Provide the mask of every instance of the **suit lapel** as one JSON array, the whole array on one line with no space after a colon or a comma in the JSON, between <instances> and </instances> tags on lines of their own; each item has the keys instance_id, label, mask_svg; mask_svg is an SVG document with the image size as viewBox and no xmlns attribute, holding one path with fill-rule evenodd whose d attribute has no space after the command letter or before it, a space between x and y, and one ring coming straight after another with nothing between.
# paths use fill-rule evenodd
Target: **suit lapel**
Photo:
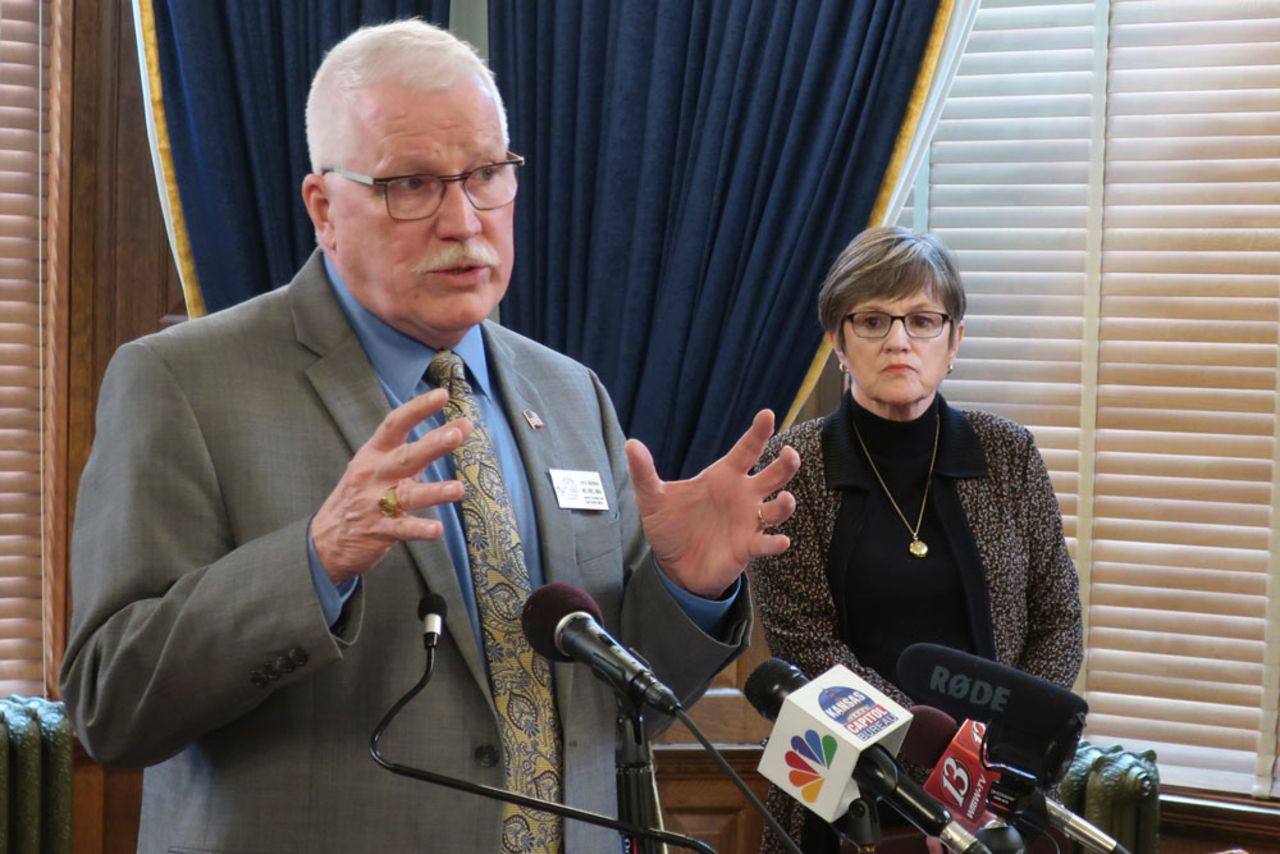
<instances>
[{"instance_id":1,"label":"suit lapel","mask_svg":"<svg viewBox=\"0 0 1280 854\"><path fill-rule=\"evenodd\" d=\"M503 403L519 449L531 491L537 517L543 567L546 580L581 585L583 580L578 570L575 547L575 537L568 514L560 510L548 472L560 461L571 458L560 445L567 435L567 430L556 428L560 415L555 405L540 394L536 380L525 369L528 363L520 360L500 334L493 334L491 325L485 324L486 344L491 355L490 370L502 395ZM527 411L538 414L545 425L535 430L523 414Z\"/></svg>"},{"instance_id":2,"label":"suit lapel","mask_svg":"<svg viewBox=\"0 0 1280 854\"><path fill-rule=\"evenodd\" d=\"M571 458L559 447L565 431L556 429L557 409L539 393L536 380L523 369L528 365L516 357L500 329L495 334L493 324L486 323L484 328L490 371L498 388L522 458L537 517L544 580L584 586L577 562L575 537L568 514L559 508L548 472L561 460ZM555 670L557 699L563 716L570 703L574 675L579 668L571 666L557 666ZM534 429L524 415L527 410L536 413L545 422L543 427Z\"/></svg>"},{"instance_id":3,"label":"suit lapel","mask_svg":"<svg viewBox=\"0 0 1280 854\"><path fill-rule=\"evenodd\" d=\"M386 397L360 344L331 292L318 251L298 274L293 283L292 310L299 342L317 354L318 358L306 371L308 379L353 454L370 438L389 410ZM443 540L406 542L396 548L405 548L427 588L443 596L448 606L447 629L473 677L492 704L489 685L451 558ZM429 518L439 518L432 508L425 513Z\"/></svg>"}]
</instances>

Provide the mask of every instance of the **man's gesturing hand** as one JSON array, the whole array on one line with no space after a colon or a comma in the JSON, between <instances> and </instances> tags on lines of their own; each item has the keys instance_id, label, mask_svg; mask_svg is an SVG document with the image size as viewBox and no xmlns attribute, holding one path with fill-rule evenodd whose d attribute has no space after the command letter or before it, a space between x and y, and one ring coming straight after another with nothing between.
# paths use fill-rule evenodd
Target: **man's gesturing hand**
<instances>
[{"instance_id":1,"label":"man's gesturing hand","mask_svg":"<svg viewBox=\"0 0 1280 854\"><path fill-rule=\"evenodd\" d=\"M799 468L799 454L789 446L759 474L750 474L773 432L774 414L766 409L757 414L750 428L725 455L690 480L665 482L658 477L650 451L634 438L626 443L628 465L643 526L656 560L669 578L688 591L711 599L722 595L753 558L781 553L791 544L785 535L769 533L767 529L785 522L795 510L795 500L789 492L779 492L774 499L765 500L789 482Z\"/></svg>"},{"instance_id":2,"label":"man's gesturing hand","mask_svg":"<svg viewBox=\"0 0 1280 854\"><path fill-rule=\"evenodd\" d=\"M407 402L388 414L370 439L355 454L341 479L312 520L311 533L316 553L335 585L368 571L399 541L436 539L444 533L440 521L409 516L409 511L454 501L462 496L463 486L456 480L426 484L418 479L427 466L457 448L471 432L471 423L461 418L433 430L414 442L405 442L414 426L442 410L449 397L444 390L436 389ZM400 512L388 516L380 505L380 500L392 489Z\"/></svg>"}]
</instances>

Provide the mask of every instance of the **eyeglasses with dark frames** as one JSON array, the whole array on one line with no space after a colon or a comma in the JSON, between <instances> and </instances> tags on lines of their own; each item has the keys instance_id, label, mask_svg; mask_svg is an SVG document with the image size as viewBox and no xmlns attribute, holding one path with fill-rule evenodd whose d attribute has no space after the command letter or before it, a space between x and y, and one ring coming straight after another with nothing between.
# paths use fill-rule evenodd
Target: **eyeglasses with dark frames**
<instances>
[{"instance_id":1,"label":"eyeglasses with dark frames","mask_svg":"<svg viewBox=\"0 0 1280 854\"><path fill-rule=\"evenodd\" d=\"M938 337L951 319L947 313L931 311L921 311L909 313L905 315L894 315L880 311L855 311L845 315L844 320L849 321L854 335L860 338L876 340L887 337L895 321L901 321L908 336L915 339L930 339Z\"/></svg>"},{"instance_id":2,"label":"eyeglasses with dark frames","mask_svg":"<svg viewBox=\"0 0 1280 854\"><path fill-rule=\"evenodd\" d=\"M410 174L377 178L338 167L330 167L322 170L321 175L332 173L352 181L381 189L388 214L393 220L418 220L430 217L440 209L449 183L459 183L468 199L476 210L491 210L503 207L514 201L517 190L516 170L525 163L524 157L507 151L508 159L480 166L475 169L451 175Z\"/></svg>"}]
</instances>

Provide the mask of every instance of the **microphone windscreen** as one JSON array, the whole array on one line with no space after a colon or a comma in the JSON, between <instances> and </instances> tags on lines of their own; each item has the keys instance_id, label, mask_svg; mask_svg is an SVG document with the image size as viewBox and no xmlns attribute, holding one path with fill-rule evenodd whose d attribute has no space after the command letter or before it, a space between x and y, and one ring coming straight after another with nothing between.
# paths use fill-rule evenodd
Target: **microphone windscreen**
<instances>
[{"instance_id":1,"label":"microphone windscreen","mask_svg":"<svg viewBox=\"0 0 1280 854\"><path fill-rule=\"evenodd\" d=\"M556 634L557 628L564 617L576 612L586 612L601 626L604 622L598 605L590 595L580 588L563 582L555 582L543 586L534 591L524 604L521 615L521 623L524 635L536 653L550 660L567 662L573 660L558 649Z\"/></svg>"},{"instance_id":2,"label":"microphone windscreen","mask_svg":"<svg viewBox=\"0 0 1280 854\"><path fill-rule=\"evenodd\" d=\"M927 705L913 705L910 709L913 719L899 751L899 756L905 760L931 769L943 755L959 727L957 721L945 712Z\"/></svg>"},{"instance_id":3,"label":"microphone windscreen","mask_svg":"<svg viewBox=\"0 0 1280 854\"><path fill-rule=\"evenodd\" d=\"M995 721L1019 731L1053 736L1063 730L1065 724L1078 718L1082 722L1089 709L1085 700L1072 692L1047 680L987 659L937 644L918 643L905 648L898 661L899 684L913 699L942 709L956 717L985 722Z\"/></svg>"},{"instance_id":4,"label":"microphone windscreen","mask_svg":"<svg viewBox=\"0 0 1280 854\"><path fill-rule=\"evenodd\" d=\"M435 592L429 592L421 598L418 609L418 616L419 620L425 619L428 614L435 614L439 616L443 622L447 615L447 605L443 596Z\"/></svg>"},{"instance_id":5,"label":"microphone windscreen","mask_svg":"<svg viewBox=\"0 0 1280 854\"><path fill-rule=\"evenodd\" d=\"M746 698L761 716L770 721L775 721L783 703L791 692L804 686L809 681L795 665L778 658L770 658L755 668L746 681L743 691Z\"/></svg>"}]
</instances>

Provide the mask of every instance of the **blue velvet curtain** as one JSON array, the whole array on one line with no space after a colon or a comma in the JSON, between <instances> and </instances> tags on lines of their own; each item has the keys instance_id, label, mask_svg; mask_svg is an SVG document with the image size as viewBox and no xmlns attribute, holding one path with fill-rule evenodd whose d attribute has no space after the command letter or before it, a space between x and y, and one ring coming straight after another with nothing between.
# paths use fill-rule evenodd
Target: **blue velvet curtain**
<instances>
[{"instance_id":1,"label":"blue velvet curtain","mask_svg":"<svg viewBox=\"0 0 1280 854\"><path fill-rule=\"evenodd\" d=\"M504 323L595 368L613 396L626 430L653 448L662 476L689 475L723 453L761 406L785 413L821 340L815 300L826 270L840 249L866 225L895 142L936 14L937 0L608 0L534 3L523 0L490 0L490 55L510 116L512 149L528 157L517 205L515 275L501 314Z\"/></svg>"},{"instance_id":2,"label":"blue velvet curtain","mask_svg":"<svg viewBox=\"0 0 1280 854\"><path fill-rule=\"evenodd\" d=\"M309 169L303 116L310 81L326 50L357 27L416 15L441 25L448 24L449 0L152 0L165 109L176 179L202 296L209 311L229 306L286 282L315 247L314 233L301 200L299 184Z\"/></svg>"}]
</instances>

